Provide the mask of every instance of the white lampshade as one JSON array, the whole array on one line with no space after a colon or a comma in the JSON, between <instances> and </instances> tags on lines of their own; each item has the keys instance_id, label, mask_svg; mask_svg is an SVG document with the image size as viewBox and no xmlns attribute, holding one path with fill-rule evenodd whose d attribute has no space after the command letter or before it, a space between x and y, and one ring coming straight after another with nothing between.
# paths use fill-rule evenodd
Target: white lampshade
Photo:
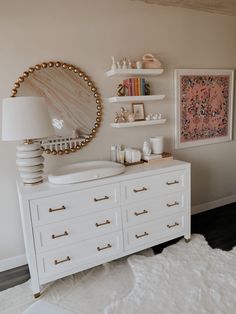
<instances>
[{"instance_id":1,"label":"white lampshade","mask_svg":"<svg viewBox=\"0 0 236 314\"><path fill-rule=\"evenodd\" d=\"M12 97L3 99L2 106L2 140L7 141L13 141L31 139L35 139L47 137L55 135L49 115L47 106L43 97Z\"/></svg>"}]
</instances>

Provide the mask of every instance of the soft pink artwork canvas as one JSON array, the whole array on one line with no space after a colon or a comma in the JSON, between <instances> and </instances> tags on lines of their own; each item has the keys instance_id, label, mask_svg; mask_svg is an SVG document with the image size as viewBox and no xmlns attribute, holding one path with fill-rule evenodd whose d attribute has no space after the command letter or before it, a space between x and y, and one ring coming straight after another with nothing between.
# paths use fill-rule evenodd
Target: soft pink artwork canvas
<instances>
[{"instance_id":1,"label":"soft pink artwork canvas","mask_svg":"<svg viewBox=\"0 0 236 314\"><path fill-rule=\"evenodd\" d=\"M229 99L230 75L180 75L180 142L182 143L222 137L228 135L229 103Z\"/></svg>"}]
</instances>

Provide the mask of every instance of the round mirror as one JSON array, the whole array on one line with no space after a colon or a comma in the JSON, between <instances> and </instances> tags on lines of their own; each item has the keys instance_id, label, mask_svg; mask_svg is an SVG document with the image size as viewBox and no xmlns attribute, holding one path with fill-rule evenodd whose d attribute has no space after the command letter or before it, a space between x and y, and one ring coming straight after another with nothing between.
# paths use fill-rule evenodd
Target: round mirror
<instances>
[{"instance_id":1,"label":"round mirror","mask_svg":"<svg viewBox=\"0 0 236 314\"><path fill-rule=\"evenodd\" d=\"M87 75L77 67L67 63L51 61L36 65L30 68L22 74L14 85L12 92L12 97L19 96L37 96L44 97L48 105L49 112L56 136L52 138L41 140L41 145L46 153L59 154L74 152L80 149L90 142L95 135L100 125L102 110L101 100L96 87Z\"/></svg>"}]
</instances>

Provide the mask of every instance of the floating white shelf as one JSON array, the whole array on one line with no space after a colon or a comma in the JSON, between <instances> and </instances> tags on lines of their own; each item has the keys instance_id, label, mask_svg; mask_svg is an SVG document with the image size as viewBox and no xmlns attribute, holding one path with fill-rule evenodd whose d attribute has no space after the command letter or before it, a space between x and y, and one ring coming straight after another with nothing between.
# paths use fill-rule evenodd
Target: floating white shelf
<instances>
[{"instance_id":1,"label":"floating white shelf","mask_svg":"<svg viewBox=\"0 0 236 314\"><path fill-rule=\"evenodd\" d=\"M106 72L106 76L108 77L115 76L132 76L130 75L143 76L149 75L150 76L154 76L162 74L164 70L162 69L116 69L114 70L110 70Z\"/></svg>"},{"instance_id":2,"label":"floating white shelf","mask_svg":"<svg viewBox=\"0 0 236 314\"><path fill-rule=\"evenodd\" d=\"M156 120L148 120L131 122L115 123L111 123L110 126L114 128L119 128L136 127L141 126L154 125L163 124L168 120L164 119L160 119Z\"/></svg>"},{"instance_id":3,"label":"floating white shelf","mask_svg":"<svg viewBox=\"0 0 236 314\"><path fill-rule=\"evenodd\" d=\"M165 95L145 95L141 96L118 96L112 97L105 99L110 103L127 102L150 101L159 100L161 100L165 98Z\"/></svg>"}]
</instances>

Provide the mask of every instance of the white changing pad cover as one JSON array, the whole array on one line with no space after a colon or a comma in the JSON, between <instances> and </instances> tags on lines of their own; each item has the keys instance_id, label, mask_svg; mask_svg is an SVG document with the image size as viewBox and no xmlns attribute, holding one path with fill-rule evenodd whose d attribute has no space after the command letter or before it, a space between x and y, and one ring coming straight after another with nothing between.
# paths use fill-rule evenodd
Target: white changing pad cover
<instances>
[{"instance_id":1,"label":"white changing pad cover","mask_svg":"<svg viewBox=\"0 0 236 314\"><path fill-rule=\"evenodd\" d=\"M68 310L66 310L53 304L51 304L42 300L39 300L31 305L28 309L23 312L23 314L43 314L41 313L48 314L73 314L75 313Z\"/></svg>"}]
</instances>

